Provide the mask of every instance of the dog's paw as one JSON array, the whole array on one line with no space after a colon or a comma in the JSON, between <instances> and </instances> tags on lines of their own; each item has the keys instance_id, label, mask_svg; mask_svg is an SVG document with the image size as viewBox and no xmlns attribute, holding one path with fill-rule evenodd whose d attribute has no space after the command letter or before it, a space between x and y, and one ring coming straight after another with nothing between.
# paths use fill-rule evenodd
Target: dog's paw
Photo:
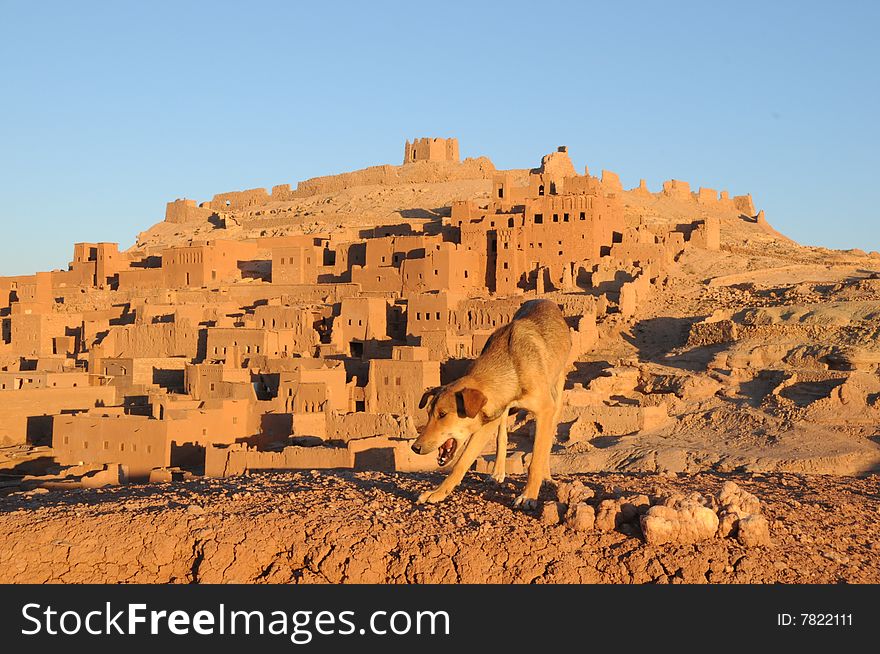
<instances>
[{"instance_id":1,"label":"dog's paw","mask_svg":"<svg viewBox=\"0 0 880 654\"><path fill-rule=\"evenodd\" d=\"M499 485L503 484L506 478L506 474L502 472L497 473L493 473L490 478L494 483Z\"/></svg>"},{"instance_id":2,"label":"dog's paw","mask_svg":"<svg viewBox=\"0 0 880 654\"><path fill-rule=\"evenodd\" d=\"M424 492L418 497L417 503L421 504L430 503L437 503L443 501L447 497L448 493L436 489Z\"/></svg>"},{"instance_id":3,"label":"dog's paw","mask_svg":"<svg viewBox=\"0 0 880 654\"><path fill-rule=\"evenodd\" d=\"M518 508L527 511L533 511L537 509L538 505L538 500L535 498L530 498L525 496L525 494L521 494L523 495L518 496L514 502L514 508Z\"/></svg>"}]
</instances>

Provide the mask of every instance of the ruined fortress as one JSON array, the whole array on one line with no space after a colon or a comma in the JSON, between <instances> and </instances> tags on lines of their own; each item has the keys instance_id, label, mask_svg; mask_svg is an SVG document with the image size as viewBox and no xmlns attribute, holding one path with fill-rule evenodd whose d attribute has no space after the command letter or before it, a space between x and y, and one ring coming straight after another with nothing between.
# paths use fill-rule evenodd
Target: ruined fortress
<instances>
[{"instance_id":1,"label":"ruined fortress","mask_svg":"<svg viewBox=\"0 0 880 654\"><path fill-rule=\"evenodd\" d=\"M734 196L670 180L655 194L643 185L625 193L615 173L577 173L564 146L549 154L532 170L498 171L487 158L460 160L457 139L424 138L406 142L402 166L383 166L287 185L218 194L204 203L182 198L167 204L163 229L205 228L211 236L160 245L138 245L123 253L115 243L77 243L68 269L0 279L0 443L51 447L51 455L62 465L115 466L121 476L134 480L165 479L176 468L222 477L251 469L346 467L409 470L432 469L435 459L415 457L407 445L424 416L417 403L424 389L454 379L466 361L477 356L492 331L507 321L526 298L546 294L561 305L572 329L575 359L590 349L598 338L597 321L627 320L663 282L666 269L687 249L719 250L721 212L755 216L750 196ZM409 217L402 211L398 222L331 231L319 226L286 235L228 236L250 220L285 220L288 202L367 186L379 190L417 184L450 184L464 180L485 185L489 196L463 196L434 214ZM605 434L625 433L663 423L666 408L617 402L575 383L566 393L569 410ZM625 219L623 193L684 203L699 217L674 223ZM509 468L515 472L523 463L521 455Z\"/></svg>"}]
</instances>

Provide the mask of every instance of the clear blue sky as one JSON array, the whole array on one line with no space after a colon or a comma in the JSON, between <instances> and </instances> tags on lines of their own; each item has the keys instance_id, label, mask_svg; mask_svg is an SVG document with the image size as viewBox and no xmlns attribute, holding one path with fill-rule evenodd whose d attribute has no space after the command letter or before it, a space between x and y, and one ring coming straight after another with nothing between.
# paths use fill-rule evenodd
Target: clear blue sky
<instances>
[{"instance_id":1,"label":"clear blue sky","mask_svg":"<svg viewBox=\"0 0 880 654\"><path fill-rule=\"evenodd\" d=\"M880 41L880 2L745 2L571 2L331 2L32 2L0 1L0 275L66 267L75 241L118 241L127 248L138 233L163 218L165 201L184 196L204 200L218 192L285 183L379 163L400 163L405 138L457 135L463 156L489 155L498 167L530 167L559 144L568 144L577 168L616 170L628 187L644 177L653 191L668 177L752 196L774 226L803 243L880 251L877 193Z\"/></svg>"}]
</instances>

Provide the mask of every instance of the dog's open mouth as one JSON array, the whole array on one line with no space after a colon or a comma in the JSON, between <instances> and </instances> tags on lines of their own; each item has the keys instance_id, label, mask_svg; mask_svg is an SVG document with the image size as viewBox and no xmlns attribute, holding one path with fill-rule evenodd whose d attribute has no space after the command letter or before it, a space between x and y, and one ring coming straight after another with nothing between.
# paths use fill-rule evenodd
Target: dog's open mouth
<instances>
[{"instance_id":1,"label":"dog's open mouth","mask_svg":"<svg viewBox=\"0 0 880 654\"><path fill-rule=\"evenodd\" d=\"M441 467L450 462L457 448L457 440L450 438L442 444L438 449L438 463Z\"/></svg>"}]
</instances>

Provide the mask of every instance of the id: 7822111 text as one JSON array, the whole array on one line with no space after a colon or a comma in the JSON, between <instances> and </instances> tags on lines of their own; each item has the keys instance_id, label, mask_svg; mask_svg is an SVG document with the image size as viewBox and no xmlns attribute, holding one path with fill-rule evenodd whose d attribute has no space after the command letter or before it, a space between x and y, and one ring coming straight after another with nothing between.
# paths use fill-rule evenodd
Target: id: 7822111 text
<instances>
[{"instance_id":1,"label":"id: 7822111 text","mask_svg":"<svg viewBox=\"0 0 880 654\"><path fill-rule=\"evenodd\" d=\"M853 625L853 614L849 613L777 613L777 626L800 626L819 627L823 626L838 627L845 627Z\"/></svg>"}]
</instances>

